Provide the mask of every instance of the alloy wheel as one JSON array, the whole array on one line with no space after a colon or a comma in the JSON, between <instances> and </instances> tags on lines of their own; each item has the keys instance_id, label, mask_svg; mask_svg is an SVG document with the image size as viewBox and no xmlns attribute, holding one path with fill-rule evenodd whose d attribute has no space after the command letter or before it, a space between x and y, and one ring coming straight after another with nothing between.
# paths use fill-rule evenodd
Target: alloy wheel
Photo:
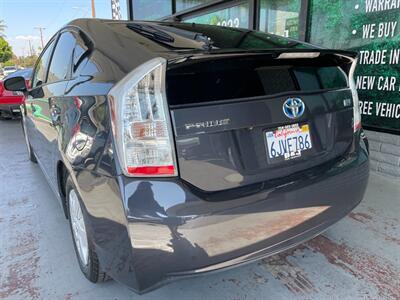
<instances>
[{"instance_id":1,"label":"alloy wheel","mask_svg":"<svg viewBox=\"0 0 400 300\"><path fill-rule=\"evenodd\" d=\"M77 194L75 190L71 189L69 193L69 211L70 215L74 241L78 251L79 257L84 265L88 264L89 251L88 244L87 234L82 211Z\"/></svg>"}]
</instances>

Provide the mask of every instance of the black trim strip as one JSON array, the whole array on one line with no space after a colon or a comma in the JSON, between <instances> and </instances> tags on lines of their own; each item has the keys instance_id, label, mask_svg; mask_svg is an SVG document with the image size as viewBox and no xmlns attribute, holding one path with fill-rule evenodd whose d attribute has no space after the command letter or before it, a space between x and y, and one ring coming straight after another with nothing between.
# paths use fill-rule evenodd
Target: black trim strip
<instances>
[{"instance_id":1,"label":"black trim strip","mask_svg":"<svg viewBox=\"0 0 400 300\"><path fill-rule=\"evenodd\" d=\"M127 14L128 20L132 20L134 19L133 16L133 0L126 0L127 6Z\"/></svg>"},{"instance_id":2,"label":"black trim strip","mask_svg":"<svg viewBox=\"0 0 400 300\"><path fill-rule=\"evenodd\" d=\"M374 126L363 125L362 127L366 130L379 132L391 134L398 135L400 135L400 130L386 128L382 128Z\"/></svg>"},{"instance_id":3,"label":"black trim strip","mask_svg":"<svg viewBox=\"0 0 400 300\"><path fill-rule=\"evenodd\" d=\"M307 27L309 23L310 9L310 0L301 0L301 5L299 17L299 40L304 41L308 41L308 36L309 36Z\"/></svg>"}]
</instances>

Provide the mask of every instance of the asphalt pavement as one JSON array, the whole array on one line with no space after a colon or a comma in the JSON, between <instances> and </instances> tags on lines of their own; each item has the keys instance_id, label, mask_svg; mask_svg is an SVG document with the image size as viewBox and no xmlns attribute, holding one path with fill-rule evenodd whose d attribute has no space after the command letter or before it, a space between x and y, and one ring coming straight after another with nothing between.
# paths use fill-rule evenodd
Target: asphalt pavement
<instances>
[{"instance_id":1,"label":"asphalt pavement","mask_svg":"<svg viewBox=\"0 0 400 300\"><path fill-rule=\"evenodd\" d=\"M350 215L329 229L322 235L294 249L255 263L229 270L174 282L142 296L137 295L113 280L96 285L87 281L81 273L76 259L68 225L60 206L48 185L38 165L29 163L19 121L0 121L0 299L138 299L142 300L159 299L344 299L400 299L400 181L372 173L364 201Z\"/></svg>"}]
</instances>

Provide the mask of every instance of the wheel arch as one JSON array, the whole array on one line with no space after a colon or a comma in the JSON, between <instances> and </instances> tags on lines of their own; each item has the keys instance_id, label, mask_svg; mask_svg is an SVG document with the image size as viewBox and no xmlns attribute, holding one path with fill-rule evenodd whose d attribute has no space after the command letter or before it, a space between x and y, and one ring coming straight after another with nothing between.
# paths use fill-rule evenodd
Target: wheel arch
<instances>
[{"instance_id":1,"label":"wheel arch","mask_svg":"<svg viewBox=\"0 0 400 300\"><path fill-rule=\"evenodd\" d=\"M57 181L59 192L60 198L61 196L62 205L65 217L68 219L67 205L66 200L66 182L69 175L69 172L66 166L63 161L61 161L61 160L57 162Z\"/></svg>"}]
</instances>

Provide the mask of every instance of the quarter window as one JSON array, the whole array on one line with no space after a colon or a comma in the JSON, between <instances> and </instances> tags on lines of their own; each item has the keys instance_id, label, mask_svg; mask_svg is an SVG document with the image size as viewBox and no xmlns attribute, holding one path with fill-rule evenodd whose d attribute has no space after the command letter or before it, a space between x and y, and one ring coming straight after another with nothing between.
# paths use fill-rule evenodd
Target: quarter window
<instances>
[{"instance_id":1,"label":"quarter window","mask_svg":"<svg viewBox=\"0 0 400 300\"><path fill-rule=\"evenodd\" d=\"M46 73L48 64L54 45L54 40L52 40L45 49L38 61L33 75L32 82L32 86L33 88L41 85L46 82Z\"/></svg>"},{"instance_id":2,"label":"quarter window","mask_svg":"<svg viewBox=\"0 0 400 300\"><path fill-rule=\"evenodd\" d=\"M73 55L73 65L75 70L78 66L82 57L87 50L87 48L83 45L85 44L76 44Z\"/></svg>"},{"instance_id":3,"label":"quarter window","mask_svg":"<svg viewBox=\"0 0 400 300\"><path fill-rule=\"evenodd\" d=\"M76 35L76 43L73 52L72 62L73 70L72 69L73 74L79 73L79 69L83 66L84 66L86 61L87 61L87 57L89 53L89 48L84 40L81 35Z\"/></svg>"},{"instance_id":4,"label":"quarter window","mask_svg":"<svg viewBox=\"0 0 400 300\"><path fill-rule=\"evenodd\" d=\"M49 69L48 78L47 82L53 82L67 79L70 75L72 55L76 40L74 36L71 32L65 32L61 34L61 35L58 41L53 54Z\"/></svg>"}]
</instances>

